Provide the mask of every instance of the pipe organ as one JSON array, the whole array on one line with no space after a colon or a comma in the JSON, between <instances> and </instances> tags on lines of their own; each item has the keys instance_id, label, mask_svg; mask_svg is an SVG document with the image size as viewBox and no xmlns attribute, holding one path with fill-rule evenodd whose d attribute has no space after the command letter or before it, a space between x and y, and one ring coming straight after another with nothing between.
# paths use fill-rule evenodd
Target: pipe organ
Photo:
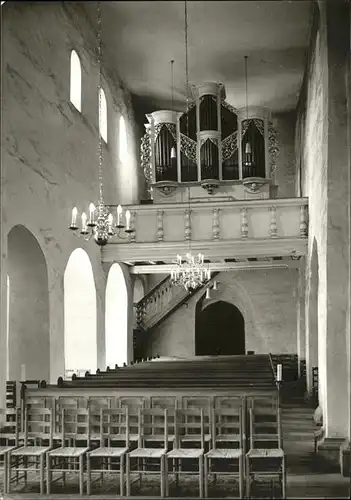
<instances>
[{"instance_id":1,"label":"pipe organ","mask_svg":"<svg viewBox=\"0 0 351 500\"><path fill-rule=\"evenodd\" d=\"M233 198L264 198L273 197L275 160L278 150L276 132L270 119L270 115L267 109L259 107L237 110L225 101L225 89L222 83L208 82L197 86L192 86L193 98L186 113L167 110L156 111L147 115L148 122L145 126L145 131L141 145L141 165L154 200L160 196L174 198L174 193L186 185L191 185L192 197L202 197L223 192L234 194ZM196 187L205 188L206 192Z\"/></svg>"}]
</instances>

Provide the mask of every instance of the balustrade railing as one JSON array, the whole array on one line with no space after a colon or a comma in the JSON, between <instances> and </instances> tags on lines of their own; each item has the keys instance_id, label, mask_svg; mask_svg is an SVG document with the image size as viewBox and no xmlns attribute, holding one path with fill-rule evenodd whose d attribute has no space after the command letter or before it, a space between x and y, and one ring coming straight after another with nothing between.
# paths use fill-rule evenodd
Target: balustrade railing
<instances>
[{"instance_id":1,"label":"balustrade railing","mask_svg":"<svg viewBox=\"0 0 351 500\"><path fill-rule=\"evenodd\" d=\"M182 286L175 286L171 284L169 275L151 290L137 303L136 307L137 323L138 327L144 330L147 330L155 326L175 309L181 303L189 297L193 293L186 291ZM212 274L212 280L206 284L209 284L214 279L218 272Z\"/></svg>"},{"instance_id":2,"label":"balustrade railing","mask_svg":"<svg viewBox=\"0 0 351 500\"><path fill-rule=\"evenodd\" d=\"M131 227L134 231L125 239L112 238L111 242L120 244L137 243L155 243L159 245L169 242L196 241L221 242L236 240L254 239L307 238L308 232L308 198L295 198L293 199L282 199L226 201L221 201L220 209L217 202L193 202L190 208L187 203L142 205L125 207L131 211L132 215ZM111 206L112 213L116 210Z\"/></svg>"}]
</instances>

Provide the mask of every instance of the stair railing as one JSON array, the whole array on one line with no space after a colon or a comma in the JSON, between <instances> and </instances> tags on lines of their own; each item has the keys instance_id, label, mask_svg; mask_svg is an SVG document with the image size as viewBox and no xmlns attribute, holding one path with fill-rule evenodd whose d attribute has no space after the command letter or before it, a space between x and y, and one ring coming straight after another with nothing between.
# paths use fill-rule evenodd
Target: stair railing
<instances>
[{"instance_id":1,"label":"stair railing","mask_svg":"<svg viewBox=\"0 0 351 500\"><path fill-rule=\"evenodd\" d=\"M192 295L213 282L213 281L218 274L218 272L212 274L211 280L202 287L198 288L194 291L187 291L184 287L172 285L170 276L168 276L147 293L136 305L137 322L138 328L145 330L154 327L188 299Z\"/></svg>"}]
</instances>

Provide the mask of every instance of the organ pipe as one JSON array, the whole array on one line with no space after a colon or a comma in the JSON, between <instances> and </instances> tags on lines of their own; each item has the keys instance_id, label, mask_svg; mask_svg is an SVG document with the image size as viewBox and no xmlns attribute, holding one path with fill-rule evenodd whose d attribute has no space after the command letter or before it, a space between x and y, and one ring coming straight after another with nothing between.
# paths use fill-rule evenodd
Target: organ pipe
<instances>
[{"instance_id":1,"label":"organ pipe","mask_svg":"<svg viewBox=\"0 0 351 500\"><path fill-rule=\"evenodd\" d=\"M209 82L193 88L194 101L190 106L188 114L167 110L157 111L146 116L149 122L146 126L147 131L142 141L142 164L149 183L164 181L191 182L211 179L218 180L231 180L258 177L264 178L270 175L271 162L269 156L270 132L273 126L269 121L269 114L267 110L259 108L250 108L248 116L246 109L236 110L225 101L225 94L223 84Z\"/></svg>"}]
</instances>

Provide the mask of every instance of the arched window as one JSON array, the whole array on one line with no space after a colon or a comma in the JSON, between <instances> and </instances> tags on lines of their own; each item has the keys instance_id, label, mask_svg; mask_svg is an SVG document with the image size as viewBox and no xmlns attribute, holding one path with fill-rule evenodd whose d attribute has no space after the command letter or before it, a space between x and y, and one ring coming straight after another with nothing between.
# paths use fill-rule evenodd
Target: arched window
<instances>
[{"instance_id":1,"label":"arched window","mask_svg":"<svg viewBox=\"0 0 351 500\"><path fill-rule=\"evenodd\" d=\"M81 98L82 88L81 65L80 60L75 50L71 50L70 69L70 100L77 110L81 112Z\"/></svg>"},{"instance_id":2,"label":"arched window","mask_svg":"<svg viewBox=\"0 0 351 500\"><path fill-rule=\"evenodd\" d=\"M128 161L128 152L127 135L125 121L123 116L120 117L119 126L119 159L122 164L126 164Z\"/></svg>"},{"instance_id":3,"label":"arched window","mask_svg":"<svg viewBox=\"0 0 351 500\"><path fill-rule=\"evenodd\" d=\"M107 366L114 367L115 364L122 365L127 362L128 342L128 312L127 308L128 304L128 298L126 284L122 269L116 262L110 269L108 276L106 290L105 330L105 339L106 361Z\"/></svg>"},{"instance_id":4,"label":"arched window","mask_svg":"<svg viewBox=\"0 0 351 500\"><path fill-rule=\"evenodd\" d=\"M100 108L99 117L99 128L100 134L104 141L107 143L107 105L106 96L104 91L103 88L100 88L99 95L99 104Z\"/></svg>"},{"instance_id":5,"label":"arched window","mask_svg":"<svg viewBox=\"0 0 351 500\"><path fill-rule=\"evenodd\" d=\"M95 283L91 263L88 255L83 249L77 248L71 254L66 267L64 275L64 334L65 356L65 370L66 376L72 375L72 372L79 373L83 375L85 371L90 370L94 373L97 367L97 329L96 294Z\"/></svg>"}]
</instances>

